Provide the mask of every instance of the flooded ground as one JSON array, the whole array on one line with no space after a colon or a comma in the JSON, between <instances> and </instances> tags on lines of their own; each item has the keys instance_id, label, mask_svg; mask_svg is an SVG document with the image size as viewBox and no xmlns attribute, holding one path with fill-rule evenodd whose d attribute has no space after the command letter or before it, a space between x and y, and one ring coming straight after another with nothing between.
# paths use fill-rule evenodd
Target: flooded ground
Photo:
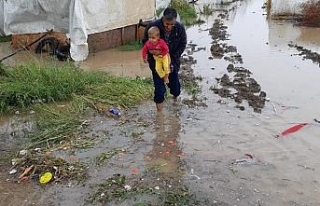
<instances>
[{"instance_id":1,"label":"flooded ground","mask_svg":"<svg viewBox=\"0 0 320 206\"><path fill-rule=\"evenodd\" d=\"M205 100L207 107L192 107L183 103L190 96L183 94L177 104L167 98L163 115L156 115L154 106L151 101L127 111L118 119L103 117L92 117L90 136L95 137L100 144L92 148L81 149L75 153L77 160L88 163L90 177L84 186L71 182L66 186L61 184L34 189L33 183L17 184L7 180L6 170L2 169L1 178L0 197L6 205L115 205L174 205L169 197L166 201L161 201L154 196L142 192L122 202L96 203L89 203L85 200L96 191L98 184L113 177L114 173L127 176L126 185L141 189L150 188L157 194L180 194L180 199L175 195L175 200L183 205L236 205L240 206L255 205L306 205L311 206L320 205L319 160L320 152L320 124L313 120L320 119L319 108L320 92L317 88L320 74L319 64L303 58L295 48L288 46L289 42L320 53L320 44L319 29L298 27L289 22L267 20L263 8L263 0L246 0L227 6L214 5L220 9L209 17L203 17L205 24L187 28L189 47L185 54L194 58L197 62L192 66L195 76L202 76L200 99ZM113 72L117 75L150 77L148 68L141 61L139 52L128 52L123 56L114 50L91 55L83 65L87 69L96 69ZM240 78L240 84L255 82L259 91L254 94L264 100L261 108L256 110L248 104L254 96L244 95L241 102L237 98L243 89L235 86ZM95 165L94 158L102 153L112 151L113 155L108 162L99 167ZM274 138L281 132L298 123L309 123L304 127L280 138ZM232 94L229 98L215 92L214 88L224 88ZM185 202L181 191L186 186L188 193L196 195ZM213 24L219 19L219 29L226 30L226 35L220 35L221 31L217 33ZM230 81L223 85L222 76L228 76ZM61 151L57 154L68 159L69 154ZM199 8L211 1L198 1ZM148 172L150 168L158 167L156 173ZM238 74L231 69L230 64L236 69L241 70ZM101 199L106 194L101 192L97 194ZM5 147L1 147L1 153L5 154ZM265 97L258 96L263 90ZM217 55L217 51L222 51L222 55Z\"/></svg>"}]
</instances>

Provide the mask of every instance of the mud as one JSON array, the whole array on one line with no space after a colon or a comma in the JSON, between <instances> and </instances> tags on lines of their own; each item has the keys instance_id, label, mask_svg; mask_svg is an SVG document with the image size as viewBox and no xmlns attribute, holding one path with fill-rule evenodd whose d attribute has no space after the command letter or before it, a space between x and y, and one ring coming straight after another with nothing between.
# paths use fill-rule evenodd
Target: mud
<instances>
[{"instance_id":1,"label":"mud","mask_svg":"<svg viewBox=\"0 0 320 206\"><path fill-rule=\"evenodd\" d=\"M228 74L224 74L221 78L217 78L217 82L222 87L220 88L213 87L212 90L221 97L234 99L235 103L242 104L246 100L249 106L253 108L255 112L261 113L261 109L265 106L266 98L266 93L263 91L261 91L261 87L256 80L250 77L251 72L243 67L236 67L235 68L233 64L229 64L227 68L229 73L234 74L231 79ZM245 110L245 107L240 105L236 105L236 108L239 108L241 110ZM232 89L236 91L232 93Z\"/></svg>"},{"instance_id":2,"label":"mud","mask_svg":"<svg viewBox=\"0 0 320 206\"><path fill-rule=\"evenodd\" d=\"M300 53L296 55L302 56L303 58L303 60L313 60L311 61L317 64L319 64L319 68L320 66L320 54L316 52L313 52L312 50L304 48L303 46L298 46L297 44L293 45L295 44L288 44L289 47L296 48Z\"/></svg>"},{"instance_id":3,"label":"mud","mask_svg":"<svg viewBox=\"0 0 320 206\"><path fill-rule=\"evenodd\" d=\"M72 151L73 157L79 161L87 164L89 177L83 185L72 181L64 183L50 184L40 188L36 181L16 183L8 173L10 167L11 149L18 150L24 145L14 145L15 140L21 143L20 139L9 138L12 142L11 146L1 147L1 157L7 156L1 163L0 182L0 197L4 205L177 205L236 205L240 206L263 205L270 206L277 205L290 206L295 205L318 206L320 201L319 166L319 131L317 110L320 99L318 88L319 67L310 61L304 61L288 47L289 40L313 51L320 43L305 35L307 30L295 27L283 22L265 21L261 7L264 1L243 1L221 8L203 24L188 28L188 47L183 58L183 63L180 73L185 87L191 84L200 86L200 93L190 94L184 90L178 101L173 101L169 95L165 102L163 116L158 116L151 100L139 106L121 111L121 118L112 118L101 115L94 115L89 119L88 132L81 139L95 140L94 144ZM117 74L134 76L134 68L150 76L150 72L137 60L131 58L129 64L121 64L119 59L100 53L84 64L88 70L91 65L96 65L95 69L109 70ZM309 122L308 126L296 131L284 138L273 138L277 134L299 122ZM54 151L57 156L69 161L71 155L69 150ZM1 142L8 143L6 138L13 129L7 129L8 133L1 129ZM115 62L106 66L97 59L110 58ZM214 44L219 46L222 56L217 56L211 49ZM15 132L23 139L23 135L16 126ZM97 166L96 160L105 157ZM242 62L233 55L241 55ZM199 1L199 7L208 1ZM209 32L222 38L213 38ZM313 34L318 34L316 30L312 30ZM11 121L7 117L3 122Z\"/></svg>"},{"instance_id":4,"label":"mud","mask_svg":"<svg viewBox=\"0 0 320 206\"><path fill-rule=\"evenodd\" d=\"M227 43L223 43L227 40L227 27L223 25L222 19L217 18L215 21L212 28L209 30L209 34L212 36L213 42L210 49L212 54L213 58L218 58L220 59L224 57L224 60L231 62L226 69L231 76L231 78L228 74L224 74L221 78L216 78L217 82L219 86L214 86L210 89L216 94L224 98L229 98L234 99L235 103L242 104L246 100L249 106L253 108L255 112L261 113L261 109L264 107L266 99L266 92L261 91L261 87L254 78L250 77L251 73L249 70L242 67L235 67L234 64L243 64L243 60L241 56L237 51L237 47L227 45ZM236 107L243 111L245 107L241 105L236 105Z\"/></svg>"}]
</instances>

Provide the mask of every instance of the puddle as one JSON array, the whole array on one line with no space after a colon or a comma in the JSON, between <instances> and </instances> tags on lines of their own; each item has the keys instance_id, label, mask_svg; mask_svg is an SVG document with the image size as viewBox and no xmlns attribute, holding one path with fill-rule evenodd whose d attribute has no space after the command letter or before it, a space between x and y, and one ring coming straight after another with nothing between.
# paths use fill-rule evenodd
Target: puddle
<instances>
[{"instance_id":1,"label":"puddle","mask_svg":"<svg viewBox=\"0 0 320 206\"><path fill-rule=\"evenodd\" d=\"M151 77L151 73L148 65L144 63L141 57L141 51L120 51L117 49L108 50L95 53L89 56L81 65L84 69L93 70L97 70L109 72L115 75L134 77L138 76L141 77Z\"/></svg>"},{"instance_id":2,"label":"puddle","mask_svg":"<svg viewBox=\"0 0 320 206\"><path fill-rule=\"evenodd\" d=\"M203 95L209 98L206 102L209 107L200 109L194 114L198 119L189 124L185 134L181 134L181 141L184 146L184 150L189 171L193 168L193 172L202 179L188 180L190 187L202 192L196 193L201 197L229 205L317 205L320 200L318 196L319 186L319 176L315 171L320 169L319 165L314 157L319 155L318 125L311 126L295 133L280 141L273 136L294 125L287 123L313 122L317 105L320 100L320 94L317 88L317 80L320 73L319 66L310 60L302 60L301 56L296 55L298 51L288 46L291 41L313 51L319 51L319 37L314 37L320 29L296 27L287 22L268 21L263 14L262 6L264 1L245 1L237 3L238 7L234 12L230 12L229 20L224 19L224 23L228 28L229 39L224 42L236 47L243 60L243 64L234 64L248 69L252 72L251 76L258 82L270 101L266 103L260 114L254 113L251 107L245 104L245 110L241 111L234 107L238 105L231 99L222 98L216 95L211 95L209 88L216 83L216 78L228 73L227 66L231 63L220 58L209 60L211 54L210 49L212 41L208 29L212 28L213 20L209 20L201 27L195 26L188 29L189 40L196 44L198 48L206 47L205 51L194 52L193 56L197 62L194 68L195 74L203 77ZM265 164L235 165L231 163L246 154L251 154Z\"/></svg>"},{"instance_id":3,"label":"puddle","mask_svg":"<svg viewBox=\"0 0 320 206\"><path fill-rule=\"evenodd\" d=\"M320 188L319 177L320 164L315 157L320 155L319 125L312 120L315 118L320 119L317 115L320 93L317 88L320 74L319 66L310 60L303 60L298 51L288 46L290 42L318 52L320 43L319 29L298 27L288 22L267 20L262 8L264 0L249 0L236 2L228 7L219 7L219 9L233 9L229 11L229 18L222 18L223 23L227 28L228 39L221 42L236 47L244 63L235 62L234 66L250 70L250 77L256 80L269 99L258 114L244 101L244 111L239 110L234 99L221 97L209 89L217 83L216 78L221 78L224 74L228 74L227 68L230 62L222 58L212 58L211 47L213 39L209 32L214 22L223 11L216 11L213 16L206 18L203 25L187 28L188 41L196 46L192 56L197 63L192 66L196 76L202 76L200 98L205 99L206 107L190 107L181 101L187 96L183 95L177 105L172 105L171 99L165 102L164 116L156 116L154 105L151 101L123 113L119 120L96 116L90 135L102 140L95 148L81 149L75 154L78 159L91 164L89 171L91 176L85 186L69 185L59 185L51 187L41 196L40 201L49 202L53 205L82 205L89 192L93 192L93 186L117 173L133 177L150 167L161 165L160 172L164 174L178 173L173 181L181 180L198 199L209 200L211 205L318 205L320 201L319 194ZM151 72L141 60L139 51L123 53L115 50L110 50L92 55L82 64L83 68L106 71L119 75L149 77ZM314 123L281 139L274 136L299 122ZM120 151L112 156L108 162L99 167L93 166L96 155L116 149ZM131 205L130 199L120 203L110 203L110 205ZM157 179L152 179L150 186L154 187L158 185ZM198 7L208 3L208 1L198 1ZM1 190L1 196L9 192ZM67 157L62 151L59 155ZM27 197L22 195L22 201ZM227 52L224 56L231 55Z\"/></svg>"}]
</instances>

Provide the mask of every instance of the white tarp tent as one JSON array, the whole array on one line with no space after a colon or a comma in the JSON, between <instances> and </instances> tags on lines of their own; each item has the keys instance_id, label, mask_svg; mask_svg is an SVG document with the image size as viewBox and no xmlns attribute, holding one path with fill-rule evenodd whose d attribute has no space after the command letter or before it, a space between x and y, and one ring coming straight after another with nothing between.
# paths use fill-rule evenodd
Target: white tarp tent
<instances>
[{"instance_id":1,"label":"white tarp tent","mask_svg":"<svg viewBox=\"0 0 320 206\"><path fill-rule=\"evenodd\" d=\"M159 9L161 9L161 10L169 6L171 2L171 0L156 0L156 7L157 11Z\"/></svg>"},{"instance_id":2,"label":"white tarp tent","mask_svg":"<svg viewBox=\"0 0 320 206\"><path fill-rule=\"evenodd\" d=\"M67 33L71 41L71 57L76 61L81 61L87 58L88 52L87 38L89 34L103 32L131 25L138 23L139 19L149 20L154 18L155 14L155 0L93 0L30 0L7 0L5 1L0 1L0 34L4 35L36 33L45 32L52 29L59 32Z\"/></svg>"}]
</instances>

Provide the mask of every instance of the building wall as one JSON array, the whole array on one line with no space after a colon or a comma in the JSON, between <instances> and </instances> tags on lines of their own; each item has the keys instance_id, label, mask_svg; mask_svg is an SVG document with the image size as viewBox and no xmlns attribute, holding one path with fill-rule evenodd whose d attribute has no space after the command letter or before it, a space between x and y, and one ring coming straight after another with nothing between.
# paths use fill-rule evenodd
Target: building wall
<instances>
[{"instance_id":1,"label":"building wall","mask_svg":"<svg viewBox=\"0 0 320 206\"><path fill-rule=\"evenodd\" d=\"M138 27L138 25L132 25L121 28L89 35L88 38L89 53L93 53L105 50L119 46L127 43L131 41L140 41L143 36L144 31L144 27ZM43 35L45 33L39 33L37 34L20 34L12 36L12 45L11 43L12 48L17 49L24 47L31 43ZM45 37L54 37L58 39L61 45L64 45L67 39L66 34L57 32L53 32ZM34 51L38 43L36 43L30 47L29 51Z\"/></svg>"},{"instance_id":2,"label":"building wall","mask_svg":"<svg viewBox=\"0 0 320 206\"><path fill-rule=\"evenodd\" d=\"M128 43L128 42L137 40L137 25L131 25L133 26L122 27L124 28L115 29L110 31L102 32L94 34L90 34L88 37L89 53L93 53L112 48L121 45Z\"/></svg>"}]
</instances>

